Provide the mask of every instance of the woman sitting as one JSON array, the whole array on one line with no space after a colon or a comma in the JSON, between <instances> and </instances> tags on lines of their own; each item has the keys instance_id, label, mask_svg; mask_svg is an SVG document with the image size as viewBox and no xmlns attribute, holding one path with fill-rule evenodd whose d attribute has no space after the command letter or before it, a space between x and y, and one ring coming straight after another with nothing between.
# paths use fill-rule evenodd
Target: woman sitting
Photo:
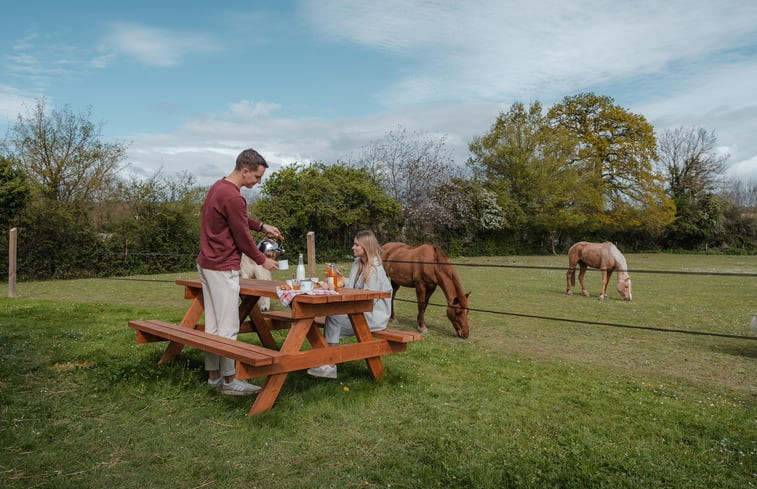
<instances>
[{"instance_id":1,"label":"woman sitting","mask_svg":"<svg viewBox=\"0 0 757 489\"><path fill-rule=\"evenodd\" d=\"M378 291L391 292L392 288L391 284L382 265L381 248L373 232L369 231L360 231L355 236L352 250L355 257L349 276L345 281L345 287ZM324 332L326 340L330 346L337 346L342 338L354 336L354 331L349 316L345 314L326 317ZM373 310L363 313L371 331L377 331L386 329L391 313L391 297L383 299L375 299ZM317 377L332 378L337 378L337 366L332 364L308 369L307 374Z\"/></svg>"}]
</instances>

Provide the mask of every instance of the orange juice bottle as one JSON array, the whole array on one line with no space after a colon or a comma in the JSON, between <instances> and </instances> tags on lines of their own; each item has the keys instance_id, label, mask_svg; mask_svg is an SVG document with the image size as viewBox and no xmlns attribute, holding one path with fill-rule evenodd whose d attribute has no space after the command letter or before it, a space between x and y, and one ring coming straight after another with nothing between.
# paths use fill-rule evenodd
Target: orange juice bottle
<instances>
[{"instance_id":1,"label":"orange juice bottle","mask_svg":"<svg viewBox=\"0 0 757 489\"><path fill-rule=\"evenodd\" d=\"M335 288L335 267L331 264L327 264L325 270L325 276L326 276L325 280L327 284L328 288L333 289Z\"/></svg>"}]
</instances>

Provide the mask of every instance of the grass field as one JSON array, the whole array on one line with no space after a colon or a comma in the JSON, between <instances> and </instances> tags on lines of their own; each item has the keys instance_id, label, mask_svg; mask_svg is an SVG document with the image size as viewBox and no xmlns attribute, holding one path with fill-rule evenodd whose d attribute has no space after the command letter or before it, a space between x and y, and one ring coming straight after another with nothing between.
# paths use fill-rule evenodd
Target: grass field
<instances>
[{"instance_id":1,"label":"grass field","mask_svg":"<svg viewBox=\"0 0 757 489\"><path fill-rule=\"evenodd\" d=\"M757 276L651 273L657 271L757 274L757 256L641 254L627 256L634 286L634 301L622 303L613 289L609 300L598 302L599 273L586 274L592 298L565 295L565 257L459 258L457 269L466 290L471 290L470 339L456 339L442 307L430 306L426 318L432 333L402 354L385 357L386 379L375 385L362 361L343 364L336 381L310 378L302 372L290 374L274 409L254 418L246 417L252 398L229 398L205 388L201 352L186 349L175 363L157 366L162 344L136 345L128 320L150 317L179 322L187 305L174 280L192 274L18 284L18 298L0 298L0 486L11 488L160 488L508 488L651 488L757 488L757 341L748 324L757 310ZM397 306L401 329L415 324L414 293L402 288ZM431 303L444 304L443 296L437 291Z\"/></svg>"}]
</instances>

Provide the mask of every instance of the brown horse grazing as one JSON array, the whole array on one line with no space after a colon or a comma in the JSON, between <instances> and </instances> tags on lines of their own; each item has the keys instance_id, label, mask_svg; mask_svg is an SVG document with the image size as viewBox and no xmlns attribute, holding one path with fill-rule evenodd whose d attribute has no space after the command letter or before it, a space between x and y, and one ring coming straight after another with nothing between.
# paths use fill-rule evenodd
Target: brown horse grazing
<instances>
[{"instance_id":1,"label":"brown horse grazing","mask_svg":"<svg viewBox=\"0 0 757 489\"><path fill-rule=\"evenodd\" d=\"M453 266L449 262L440 247L428 243L415 247L397 242L391 242L383 245L382 250L385 269L393 287L391 321L396 322L394 307L394 298L400 286L415 288L418 306L417 327L420 332L425 334L429 332L424 320L424 313L430 298L437 286L441 287L448 304L446 313L460 339L469 337L468 313L468 299L470 292L464 293L458 276Z\"/></svg>"},{"instance_id":2,"label":"brown horse grazing","mask_svg":"<svg viewBox=\"0 0 757 489\"><path fill-rule=\"evenodd\" d=\"M631 279L627 271L626 259L613 243L609 242L600 243L578 242L569 249L569 267L567 273L567 293L572 295L572 289L575 284L575 273L576 265L580 266L579 278L582 294L588 298L589 294L584 285L584 277L587 267L596 268L602 270L602 286L599 300L604 300L607 296L606 291L608 283L613 271L618 271L618 279L616 288L623 300L628 301L632 300Z\"/></svg>"}]
</instances>

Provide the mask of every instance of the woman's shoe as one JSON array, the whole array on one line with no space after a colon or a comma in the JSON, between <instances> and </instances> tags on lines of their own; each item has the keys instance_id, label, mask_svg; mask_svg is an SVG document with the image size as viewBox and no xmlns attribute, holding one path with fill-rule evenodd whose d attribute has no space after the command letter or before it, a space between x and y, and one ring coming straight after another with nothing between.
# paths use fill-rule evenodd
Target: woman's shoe
<instances>
[{"instance_id":1,"label":"woman's shoe","mask_svg":"<svg viewBox=\"0 0 757 489\"><path fill-rule=\"evenodd\" d=\"M323 366L311 368L307 370L308 374L315 377L335 379L337 378L337 369L336 365L323 365Z\"/></svg>"}]
</instances>

